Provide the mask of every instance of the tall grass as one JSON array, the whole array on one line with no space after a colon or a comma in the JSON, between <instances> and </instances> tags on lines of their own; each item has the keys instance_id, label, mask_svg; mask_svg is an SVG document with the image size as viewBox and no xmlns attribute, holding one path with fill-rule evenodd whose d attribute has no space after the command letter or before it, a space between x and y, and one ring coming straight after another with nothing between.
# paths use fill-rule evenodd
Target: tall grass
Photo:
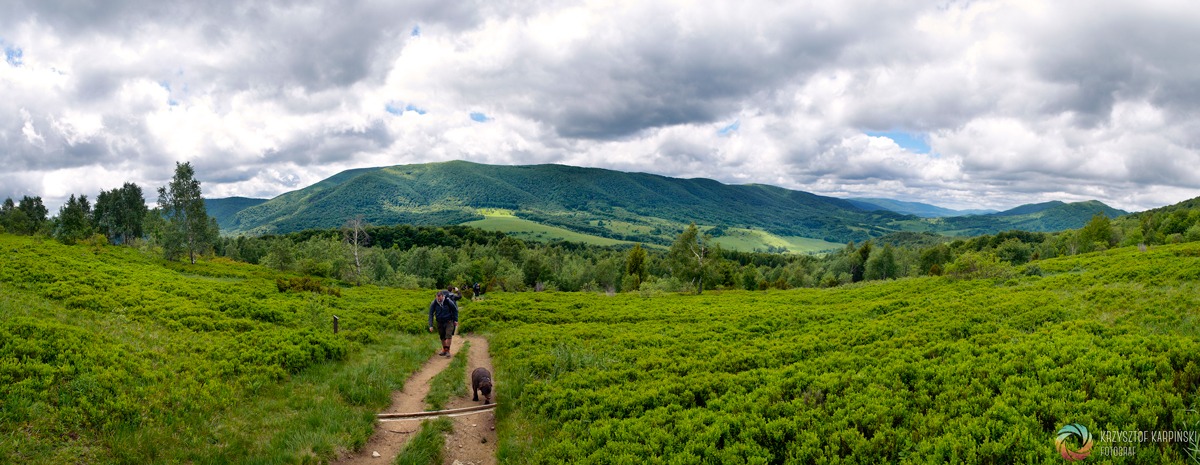
<instances>
[{"instance_id":1,"label":"tall grass","mask_svg":"<svg viewBox=\"0 0 1200 465\"><path fill-rule=\"evenodd\" d=\"M302 463L329 460L345 449L360 448L373 433L374 415L388 405L390 397L427 357L424 337L417 337L427 293L368 287L344 289L342 297L278 291L274 279L284 275L262 267L236 263L202 262L194 266L168 262L120 247L89 248L0 234L0 387L0 463L265 463ZM330 320L333 314L341 316L341 333L332 334ZM415 325L408 335L396 332Z\"/></svg>"},{"instance_id":2,"label":"tall grass","mask_svg":"<svg viewBox=\"0 0 1200 465\"><path fill-rule=\"evenodd\" d=\"M240 397L233 406L185 416L170 416L136 427L119 430L106 441L112 448L113 459L121 463L169 463L189 462L213 464L255 463L260 464L315 463L332 458L341 450L362 448L373 432L376 414L389 404L391 391L401 388L403 383L426 359L421 338L407 335L384 336L380 344L367 347L344 362L326 362L312 367L283 383L264 387L255 394Z\"/></svg>"},{"instance_id":3,"label":"tall grass","mask_svg":"<svg viewBox=\"0 0 1200 465\"><path fill-rule=\"evenodd\" d=\"M445 440L444 434L453 431L453 422L448 418L443 417L423 422L419 431L400 453L394 461L395 465L436 465L442 463Z\"/></svg>"}]
</instances>

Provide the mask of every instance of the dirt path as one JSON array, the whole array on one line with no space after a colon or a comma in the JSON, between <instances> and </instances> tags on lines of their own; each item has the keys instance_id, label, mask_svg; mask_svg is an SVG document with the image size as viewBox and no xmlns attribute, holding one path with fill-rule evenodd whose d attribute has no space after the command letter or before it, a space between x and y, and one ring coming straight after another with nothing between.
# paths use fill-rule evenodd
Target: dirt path
<instances>
[{"instance_id":1,"label":"dirt path","mask_svg":"<svg viewBox=\"0 0 1200 465\"><path fill-rule=\"evenodd\" d=\"M445 465L496 465L496 441L494 412L488 411L476 414L454 417L454 431L446 436ZM376 465L391 464L407 442L420 428L421 421L377 422L375 433L363 449L336 462L342 465ZM434 355L405 382L403 390L393 393L391 406L384 413L418 412L428 410L424 400L430 388L430 380L450 364L451 358ZM452 355L457 354L465 341L470 342L466 375L463 381L469 390L471 371L481 366L494 373L490 358L487 339L479 336L469 335L455 338L451 351ZM451 398L446 408L450 409L480 405L480 402L472 402L469 392L466 397ZM492 402L496 402L495 391Z\"/></svg>"},{"instance_id":2,"label":"dirt path","mask_svg":"<svg viewBox=\"0 0 1200 465\"><path fill-rule=\"evenodd\" d=\"M497 465L496 452L495 411L487 411L478 414L454 417L454 431L447 435L444 453L444 465ZM479 336L471 335L465 337L470 343L466 375L463 381L470 388L470 374L475 368L484 367L494 374L487 340ZM472 396L469 391L465 397L453 398L448 403L447 408L451 409L481 405L483 401L482 393L478 402L472 400ZM498 402L497 392L503 393L502 381L498 381L492 397L492 402Z\"/></svg>"},{"instance_id":3,"label":"dirt path","mask_svg":"<svg viewBox=\"0 0 1200 465\"><path fill-rule=\"evenodd\" d=\"M407 442L419 429L421 423L417 421L405 422L377 422L375 433L361 450L334 463L345 465L372 465L391 464ZM384 413L425 411L427 406L424 400L430 389L430 382L436 374L447 368L452 358L433 355L434 349L430 347L431 358L405 382L403 390L394 392L392 396L392 405ZM451 350L452 355L457 354L462 345L460 337L455 340ZM380 457L373 457L374 452L378 453Z\"/></svg>"}]
</instances>

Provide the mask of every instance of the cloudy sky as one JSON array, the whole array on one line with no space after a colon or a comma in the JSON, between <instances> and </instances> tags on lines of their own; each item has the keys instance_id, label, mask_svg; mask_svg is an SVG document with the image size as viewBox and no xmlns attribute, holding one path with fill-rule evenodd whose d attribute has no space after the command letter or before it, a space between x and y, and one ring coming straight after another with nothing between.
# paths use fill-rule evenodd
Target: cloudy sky
<instances>
[{"instance_id":1,"label":"cloudy sky","mask_svg":"<svg viewBox=\"0 0 1200 465\"><path fill-rule=\"evenodd\" d=\"M1188 1L780 1L692 2L439 1L371 2L114 0L102 2L8 1L0 18L0 154L0 196L41 195L54 210L69 193L95 194L133 180L150 194L169 179L176 161L192 161L207 197L270 197L308 185L345 169L459 159L496 164L560 163L743 183L762 183L836 196L880 196L957 207L1007 208L1032 201L1097 199L1129 211L1157 207L1200 195L1200 10Z\"/></svg>"}]
</instances>

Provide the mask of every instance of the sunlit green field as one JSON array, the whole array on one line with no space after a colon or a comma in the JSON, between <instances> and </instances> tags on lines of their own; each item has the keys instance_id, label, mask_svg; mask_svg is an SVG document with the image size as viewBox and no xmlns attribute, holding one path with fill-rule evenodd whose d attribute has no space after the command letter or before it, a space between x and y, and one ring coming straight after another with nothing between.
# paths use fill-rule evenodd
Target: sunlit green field
<instances>
[{"instance_id":1,"label":"sunlit green field","mask_svg":"<svg viewBox=\"0 0 1200 465\"><path fill-rule=\"evenodd\" d=\"M465 225L493 231L499 231L518 238L541 242L559 240L604 246L613 245L633 245L634 243L575 232L564 228L546 225L513 216L511 212L500 209L480 209L480 213L486 215L485 219L463 223ZM757 250L765 251L772 247L785 249L790 253L814 253L837 249L845 245L816 239L790 236L779 236L765 231L739 228L728 228L722 236L714 238L714 243L719 244L725 249L749 252ZM605 222L603 226L617 232L647 234L647 227L642 225L637 226L618 221ZM648 247L663 247L655 244L642 244ZM681 228L685 225L676 225Z\"/></svg>"},{"instance_id":2,"label":"sunlit green field","mask_svg":"<svg viewBox=\"0 0 1200 465\"><path fill-rule=\"evenodd\" d=\"M746 251L766 251L770 247L787 249L788 253L815 253L838 249L846 245L833 243L818 239L790 236L779 236L765 231L736 228L728 228L722 236L714 238L714 242L729 250Z\"/></svg>"},{"instance_id":3,"label":"sunlit green field","mask_svg":"<svg viewBox=\"0 0 1200 465\"><path fill-rule=\"evenodd\" d=\"M374 415L390 403L390 394L428 357L430 342L421 332L428 292L365 288L338 288L341 296L279 290L276 278L292 278L263 267L229 262L210 262L193 265L166 262L125 247L63 246L55 241L0 235L0 389L0 463L296 463L331 459L338 451L364 444L372 432ZM340 333L332 333L332 316L340 316Z\"/></svg>"},{"instance_id":4,"label":"sunlit green field","mask_svg":"<svg viewBox=\"0 0 1200 465\"><path fill-rule=\"evenodd\" d=\"M559 240L603 246L625 244L631 245L634 243L607 238L579 233L562 228L545 225L513 216L491 212L486 214L486 219L462 223L466 225L486 230L503 232L513 237L528 240L546 242L554 240Z\"/></svg>"},{"instance_id":5,"label":"sunlit green field","mask_svg":"<svg viewBox=\"0 0 1200 465\"><path fill-rule=\"evenodd\" d=\"M1000 279L953 280L936 276L818 290L709 292L703 295L618 294L614 296L560 293L503 295L475 306L467 324L491 332L501 403L501 460L511 463L1063 463L1053 444L1058 429L1077 422L1096 434L1095 452L1131 444L1098 442L1102 431L1200 430L1200 267L1200 243L1139 251L1135 248L1036 262L1035 266L1009 269ZM1200 454L1200 443L1137 443L1134 457L1095 459L1096 463L1189 463Z\"/></svg>"},{"instance_id":6,"label":"sunlit green field","mask_svg":"<svg viewBox=\"0 0 1200 465\"><path fill-rule=\"evenodd\" d=\"M1104 447L1131 445L1100 441L1100 431L1200 430L1200 242L1149 249L1125 248L992 270L997 278L966 280L932 277L857 284L829 289L707 292L699 296L648 291L622 294L493 292L462 309L462 329L489 336L497 381L501 463L1062 463L1052 441L1060 427L1077 423L1096 433L1096 463L1190 463L1200 443L1137 443L1134 457L1098 457ZM315 463L366 443L375 415L430 352L429 336L422 333L429 293L321 281L321 293L293 290L297 276L219 259L186 266L124 247L64 246L46 239L0 236L0 463ZM340 316L340 333L332 334L332 316Z\"/></svg>"}]
</instances>

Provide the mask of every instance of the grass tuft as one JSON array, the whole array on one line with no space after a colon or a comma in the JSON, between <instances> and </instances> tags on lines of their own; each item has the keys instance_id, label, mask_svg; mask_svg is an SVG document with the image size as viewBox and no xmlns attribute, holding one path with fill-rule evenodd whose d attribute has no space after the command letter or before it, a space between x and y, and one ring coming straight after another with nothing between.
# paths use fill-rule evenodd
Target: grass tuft
<instances>
[{"instance_id":1,"label":"grass tuft","mask_svg":"<svg viewBox=\"0 0 1200 465\"><path fill-rule=\"evenodd\" d=\"M466 375L466 362L470 346L469 342L465 342L448 367L434 377L431 381L430 391L424 399L431 410L442 410L451 396L465 396L467 389L464 383Z\"/></svg>"},{"instance_id":2,"label":"grass tuft","mask_svg":"<svg viewBox=\"0 0 1200 465\"><path fill-rule=\"evenodd\" d=\"M453 431L453 423L449 418L444 417L436 419L424 421L419 431L405 447L397 457L394 463L398 465L434 465L442 463L445 440L444 434Z\"/></svg>"}]
</instances>

